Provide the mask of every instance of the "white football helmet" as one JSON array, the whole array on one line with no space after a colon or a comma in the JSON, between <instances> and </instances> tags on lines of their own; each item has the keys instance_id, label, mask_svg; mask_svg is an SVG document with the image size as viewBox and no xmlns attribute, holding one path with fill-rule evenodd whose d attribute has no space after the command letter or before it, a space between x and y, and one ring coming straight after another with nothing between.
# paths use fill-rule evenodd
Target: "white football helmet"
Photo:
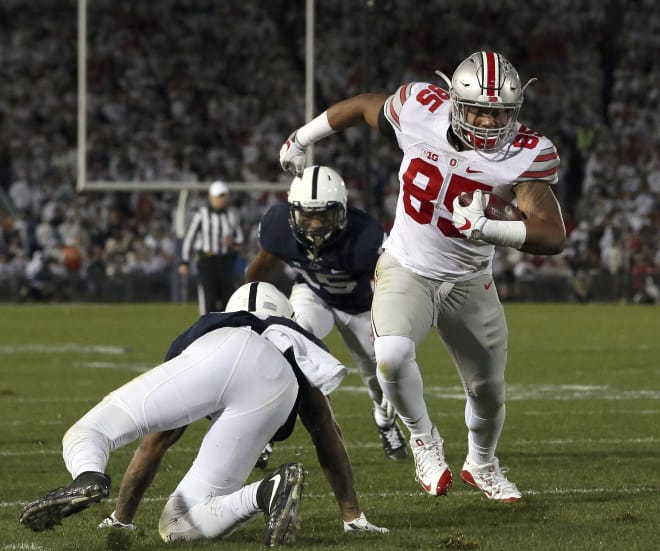
<instances>
[{"instance_id":1,"label":"white football helmet","mask_svg":"<svg viewBox=\"0 0 660 551\"><path fill-rule=\"evenodd\" d=\"M229 299L224 312L246 311L269 316L279 316L291 319L294 317L294 311L292 306L287 297L272 284L265 282L251 282L243 285L234 292Z\"/></svg>"},{"instance_id":2,"label":"white football helmet","mask_svg":"<svg viewBox=\"0 0 660 551\"><path fill-rule=\"evenodd\" d=\"M288 195L289 213L289 223L295 237L314 259L318 254L320 248L338 237L346 227L347 221L347 205L348 193L343 180L337 172L325 166L310 166L305 169L302 176L293 179Z\"/></svg>"},{"instance_id":3,"label":"white football helmet","mask_svg":"<svg viewBox=\"0 0 660 551\"><path fill-rule=\"evenodd\" d=\"M511 141L515 134L518 115L524 99L523 94L527 86L536 79L530 79L523 87L516 70L510 62L498 52L481 51L472 54L457 67L450 80L440 71L435 72L448 83L452 108L451 123L453 131L466 147L477 150L491 152L501 149ZM475 106L481 109L492 109L504 114L506 118L502 125L495 128L484 128L467 123L466 109Z\"/></svg>"}]
</instances>

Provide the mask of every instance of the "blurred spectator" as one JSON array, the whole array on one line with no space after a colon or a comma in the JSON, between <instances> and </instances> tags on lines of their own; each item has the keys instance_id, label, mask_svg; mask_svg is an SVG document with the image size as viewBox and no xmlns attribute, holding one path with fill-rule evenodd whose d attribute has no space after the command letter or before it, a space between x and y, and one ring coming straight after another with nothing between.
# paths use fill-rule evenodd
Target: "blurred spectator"
<instances>
[{"instance_id":1,"label":"blurred spectator","mask_svg":"<svg viewBox=\"0 0 660 551\"><path fill-rule=\"evenodd\" d=\"M541 80L526 91L531 127L543 128L557 146L563 163L557 194L575 234L561 262L535 266L521 255L497 256L502 282L515 296L516 282L570 266L572 275L597 282L598 276L620 274L622 283L629 280L632 253L643 249L653 282L657 284L660 253L660 59L657 55L660 32L660 4L651 0L619 3L569 2L458 1L417 3L413 11L405 0L316 3L316 60L314 113L339 99L371 88L389 92L401 82L433 78L433 69L449 70L466 55L465 49L499 49L517 65L524 80L535 75ZM262 2L163 0L157 3L98 0L88 3L87 178L133 182L137 180L210 181L221 172L228 181L283 181L276 156L285 131L304 118L304 0ZM77 3L73 0L35 3L7 0L0 5L0 74L7 85L0 87L0 140L9 196L15 210L11 229L1 231L2 274L23 272L22 265L38 251L51 258L73 237L85 255L94 253L94 260L83 259L82 278L95 273L94 292L102 288L101 265L108 279L135 271L171 270L176 258L172 219L176 197L168 193L76 193ZM335 167L348 181L353 202L388 224L398 189L391 187L397 168L395 149L379 141L376 148L367 132L353 131L315 147L315 162ZM241 195L243 233L251 235L268 201L283 199L259 192ZM633 296L617 284L622 296Z\"/></svg>"}]
</instances>

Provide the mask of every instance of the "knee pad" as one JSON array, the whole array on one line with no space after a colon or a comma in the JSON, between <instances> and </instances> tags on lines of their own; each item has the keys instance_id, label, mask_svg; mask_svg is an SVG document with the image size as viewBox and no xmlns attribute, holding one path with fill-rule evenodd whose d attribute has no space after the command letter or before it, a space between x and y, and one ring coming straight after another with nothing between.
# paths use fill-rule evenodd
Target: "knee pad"
<instances>
[{"instance_id":1,"label":"knee pad","mask_svg":"<svg viewBox=\"0 0 660 551\"><path fill-rule=\"evenodd\" d=\"M415 362L415 344L413 340L408 337L398 336L382 336L375 339L374 345L376 356L378 370L383 379L388 381L397 379L399 375L406 366Z\"/></svg>"},{"instance_id":2,"label":"knee pad","mask_svg":"<svg viewBox=\"0 0 660 551\"><path fill-rule=\"evenodd\" d=\"M474 412L480 417L485 418L489 418L497 414L504 405L505 401L504 381L500 380L485 379L474 383L469 391L469 401Z\"/></svg>"}]
</instances>

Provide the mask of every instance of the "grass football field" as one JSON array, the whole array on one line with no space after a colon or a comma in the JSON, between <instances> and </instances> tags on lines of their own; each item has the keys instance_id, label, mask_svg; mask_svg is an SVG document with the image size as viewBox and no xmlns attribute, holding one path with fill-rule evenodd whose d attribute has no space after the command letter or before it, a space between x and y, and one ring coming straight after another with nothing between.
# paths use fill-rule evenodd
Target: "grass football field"
<instances>
[{"instance_id":1,"label":"grass football field","mask_svg":"<svg viewBox=\"0 0 660 551\"><path fill-rule=\"evenodd\" d=\"M349 536L342 534L338 508L318 465L308 436L299 422L292 438L277 446L270 465L293 460L303 461L309 473L303 501L303 521L294 549L425 550L660 550L660 311L657 307L612 305L505 304L510 330L506 423L497 454L510 469L508 475L524 493L523 501L513 504L494 504L458 479L466 451L462 388L440 340L432 332L418 351L429 409L445 440L447 460L454 473L454 486L445 498L428 497L414 479L413 461L393 463L385 459L371 418L370 403L354 369L331 398L352 459L361 505L372 522L391 528L390 535ZM196 319L195 305L2 305L0 322L0 550L93 550L210 549L245 550L262 548L264 524L261 518L247 524L225 540L169 544L161 543L156 526L163 503L192 460L207 422L196 422L165 458L159 473L138 512L135 533L95 528L112 509L121 477L135 447L133 443L112 453L108 470L114 481L110 499L66 520L54 530L35 534L17 523L22 504L70 480L61 457L61 438L66 429L109 391L160 362L171 340ZM326 341L336 356L351 364L335 332ZM249 480L261 478L263 473L255 470Z\"/></svg>"}]
</instances>

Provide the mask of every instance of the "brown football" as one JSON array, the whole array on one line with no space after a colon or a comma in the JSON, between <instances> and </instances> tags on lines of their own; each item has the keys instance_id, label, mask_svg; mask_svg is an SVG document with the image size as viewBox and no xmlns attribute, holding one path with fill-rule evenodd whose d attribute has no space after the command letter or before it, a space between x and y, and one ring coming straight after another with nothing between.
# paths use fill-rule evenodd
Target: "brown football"
<instances>
[{"instance_id":1,"label":"brown football","mask_svg":"<svg viewBox=\"0 0 660 551\"><path fill-rule=\"evenodd\" d=\"M488 197L488 201L484 211L486 218L493 220L508 221L519 221L525 218L524 214L514 204L495 194L483 191L483 193ZM472 201L473 192L464 192L459 197L459 201L462 206L468 206Z\"/></svg>"}]
</instances>

